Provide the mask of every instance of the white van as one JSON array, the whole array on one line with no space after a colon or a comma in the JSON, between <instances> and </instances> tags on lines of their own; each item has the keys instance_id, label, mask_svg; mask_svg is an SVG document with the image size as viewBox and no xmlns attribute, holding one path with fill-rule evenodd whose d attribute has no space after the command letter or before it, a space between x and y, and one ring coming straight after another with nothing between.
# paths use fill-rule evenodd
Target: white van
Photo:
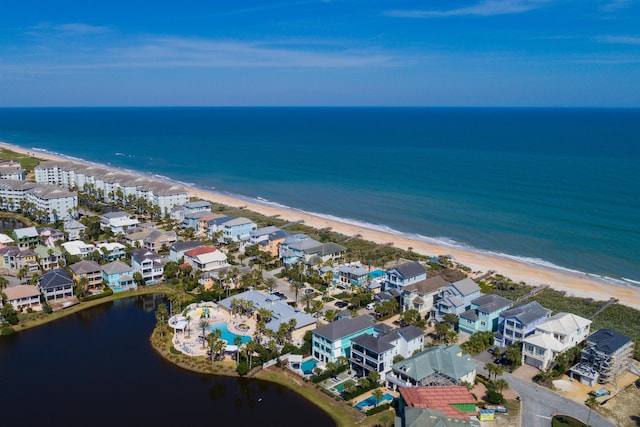
<instances>
[{"instance_id":1,"label":"white van","mask_svg":"<svg viewBox=\"0 0 640 427\"><path fill-rule=\"evenodd\" d=\"M366 309L369 310L375 310L375 305L374 303L370 303L366 305Z\"/></svg>"}]
</instances>

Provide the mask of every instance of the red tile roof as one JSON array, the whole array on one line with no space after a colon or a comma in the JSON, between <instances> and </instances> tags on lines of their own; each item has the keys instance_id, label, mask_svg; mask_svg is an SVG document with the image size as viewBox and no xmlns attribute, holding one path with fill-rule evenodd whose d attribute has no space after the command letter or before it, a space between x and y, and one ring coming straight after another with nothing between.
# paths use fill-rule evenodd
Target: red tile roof
<instances>
[{"instance_id":1,"label":"red tile roof","mask_svg":"<svg viewBox=\"0 0 640 427\"><path fill-rule=\"evenodd\" d=\"M197 248L185 252L185 256L186 255L190 257L195 257L203 254L210 253L217 251L217 248L209 246L205 246Z\"/></svg>"},{"instance_id":2,"label":"red tile roof","mask_svg":"<svg viewBox=\"0 0 640 427\"><path fill-rule=\"evenodd\" d=\"M448 417L464 419L468 419L470 414L461 411L450 405L455 404L475 404L476 400L464 386L434 386L432 387L401 387L399 391L403 399L408 406L433 409L441 411Z\"/></svg>"}]
</instances>

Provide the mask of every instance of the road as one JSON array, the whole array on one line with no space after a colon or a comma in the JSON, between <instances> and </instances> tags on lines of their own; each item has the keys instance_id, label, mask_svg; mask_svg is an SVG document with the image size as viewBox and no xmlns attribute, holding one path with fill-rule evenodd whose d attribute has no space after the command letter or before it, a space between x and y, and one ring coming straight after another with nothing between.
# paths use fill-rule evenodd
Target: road
<instances>
[{"instance_id":1,"label":"road","mask_svg":"<svg viewBox=\"0 0 640 427\"><path fill-rule=\"evenodd\" d=\"M509 383L511 389L517 392L520 396L522 404L522 427L549 427L551 418L556 413L569 415L582 421L585 422L589 416L589 409L585 404L581 404L573 401L536 384L520 378L508 373L504 373L501 377ZM589 423L591 427L615 427L614 424L594 411L592 411ZM483 362L478 361L478 372L484 375L488 375Z\"/></svg>"}]
</instances>

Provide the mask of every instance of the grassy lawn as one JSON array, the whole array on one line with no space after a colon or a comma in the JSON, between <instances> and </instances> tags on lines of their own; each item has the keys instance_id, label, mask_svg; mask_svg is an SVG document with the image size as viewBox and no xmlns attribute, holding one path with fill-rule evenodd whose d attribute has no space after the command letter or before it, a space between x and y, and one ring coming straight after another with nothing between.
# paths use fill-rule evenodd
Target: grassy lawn
<instances>
[{"instance_id":1,"label":"grassy lawn","mask_svg":"<svg viewBox=\"0 0 640 427\"><path fill-rule=\"evenodd\" d=\"M554 427L585 427L585 424L571 417L564 415L553 416L551 426Z\"/></svg>"},{"instance_id":2,"label":"grassy lawn","mask_svg":"<svg viewBox=\"0 0 640 427\"><path fill-rule=\"evenodd\" d=\"M14 152L0 147L0 158L11 160L19 161L22 167L27 173L32 172L35 167L39 164L41 160L37 158L28 156L29 155Z\"/></svg>"},{"instance_id":3,"label":"grassy lawn","mask_svg":"<svg viewBox=\"0 0 640 427\"><path fill-rule=\"evenodd\" d=\"M315 384L311 382L306 382L301 378L285 369L273 367L257 372L255 378L280 384L298 393L308 400L312 402L330 415L334 420L338 426L349 426L360 425L365 426L374 425L375 423L368 424L370 420L365 420L364 415L342 401L334 399L315 388Z\"/></svg>"}]
</instances>

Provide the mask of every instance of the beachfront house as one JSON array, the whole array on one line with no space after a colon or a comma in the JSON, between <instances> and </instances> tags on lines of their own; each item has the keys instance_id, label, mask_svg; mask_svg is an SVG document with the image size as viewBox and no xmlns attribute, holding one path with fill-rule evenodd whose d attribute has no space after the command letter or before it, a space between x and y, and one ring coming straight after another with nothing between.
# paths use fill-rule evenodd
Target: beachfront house
<instances>
[{"instance_id":1,"label":"beachfront house","mask_svg":"<svg viewBox=\"0 0 640 427\"><path fill-rule=\"evenodd\" d=\"M60 266L64 264L64 256L61 249L56 246L46 247L48 246L38 245L34 250L38 262L43 271L47 271Z\"/></svg>"},{"instance_id":2,"label":"beachfront house","mask_svg":"<svg viewBox=\"0 0 640 427\"><path fill-rule=\"evenodd\" d=\"M83 285L84 291L92 291L102 289L102 270L100 265L94 261L90 260L83 260L69 266L72 272L74 281L79 285Z\"/></svg>"},{"instance_id":3,"label":"beachfront house","mask_svg":"<svg viewBox=\"0 0 640 427\"><path fill-rule=\"evenodd\" d=\"M181 205L190 212L201 212L199 211L211 212L211 203L207 201L202 200L198 200L198 201L189 202L184 204L185 205Z\"/></svg>"},{"instance_id":4,"label":"beachfront house","mask_svg":"<svg viewBox=\"0 0 640 427\"><path fill-rule=\"evenodd\" d=\"M208 272L221 269L226 267L230 264L228 264L226 255L216 248L211 246L203 246L184 252L184 262L192 266L193 273L200 272Z\"/></svg>"},{"instance_id":5,"label":"beachfront house","mask_svg":"<svg viewBox=\"0 0 640 427\"><path fill-rule=\"evenodd\" d=\"M518 304L509 309L502 312L499 317L497 331L494 335L494 344L498 346L505 347L510 345L516 342L520 342L527 337L533 334L537 325L547 319L551 314L551 310L545 308L535 301L531 301Z\"/></svg>"},{"instance_id":6,"label":"beachfront house","mask_svg":"<svg viewBox=\"0 0 640 427\"><path fill-rule=\"evenodd\" d=\"M587 338L585 347L582 349L580 362L571 368L570 373L571 378L577 380L582 383L592 386L597 383L601 384L612 383L616 384L617 377L629 368L634 352L634 342L628 337L610 329L600 329L592 334Z\"/></svg>"},{"instance_id":7,"label":"beachfront house","mask_svg":"<svg viewBox=\"0 0 640 427\"><path fill-rule=\"evenodd\" d=\"M424 340L424 331L414 326L408 326L393 330L385 324L376 325L373 335L365 334L359 335L351 340L350 355L350 365L357 377L368 377L371 372L377 372L380 376L380 381L384 383L386 374L391 371L395 356L410 357L414 352L423 350Z\"/></svg>"},{"instance_id":8,"label":"beachfront house","mask_svg":"<svg viewBox=\"0 0 640 427\"><path fill-rule=\"evenodd\" d=\"M279 255L284 266L291 266L301 262L309 265L313 265L338 261L346 250L346 248L333 242L321 243L303 234L296 234L287 238L280 244L279 251Z\"/></svg>"},{"instance_id":9,"label":"beachfront house","mask_svg":"<svg viewBox=\"0 0 640 427\"><path fill-rule=\"evenodd\" d=\"M70 298L74 296L73 288L74 284L73 279L62 269L58 268L45 273L38 279L38 288L47 301L51 301L66 298Z\"/></svg>"},{"instance_id":10,"label":"beachfront house","mask_svg":"<svg viewBox=\"0 0 640 427\"><path fill-rule=\"evenodd\" d=\"M268 239L270 234L280 231L282 230L278 227L272 226L266 226L268 227L258 228L250 232L249 244L257 244L263 241Z\"/></svg>"},{"instance_id":11,"label":"beachfront house","mask_svg":"<svg viewBox=\"0 0 640 427\"><path fill-rule=\"evenodd\" d=\"M23 248L27 248L37 246L40 242L40 236L38 232L35 227L27 227L23 228L17 228L12 231L12 236L18 247Z\"/></svg>"},{"instance_id":12,"label":"beachfront house","mask_svg":"<svg viewBox=\"0 0 640 427\"><path fill-rule=\"evenodd\" d=\"M427 279L427 274L426 269L419 262L408 262L395 267L391 268L386 271L386 279L384 288L385 290L392 289L396 289L400 290L406 286Z\"/></svg>"},{"instance_id":13,"label":"beachfront house","mask_svg":"<svg viewBox=\"0 0 640 427\"><path fill-rule=\"evenodd\" d=\"M133 279L133 269L128 265L122 261L116 260L102 266L101 268L102 280L115 292L119 292L131 289L135 289L137 287Z\"/></svg>"},{"instance_id":14,"label":"beachfront house","mask_svg":"<svg viewBox=\"0 0 640 427\"><path fill-rule=\"evenodd\" d=\"M269 234L266 239L261 240L258 242L258 246L259 250L265 252L269 254L273 257L278 257L280 244L285 241L286 238L292 235L292 234L284 230L279 230Z\"/></svg>"},{"instance_id":15,"label":"beachfront house","mask_svg":"<svg viewBox=\"0 0 640 427\"><path fill-rule=\"evenodd\" d=\"M258 226L252 221L243 217L239 217L226 222L222 226L223 235L219 242L245 242L249 241L251 231L256 230Z\"/></svg>"},{"instance_id":16,"label":"beachfront house","mask_svg":"<svg viewBox=\"0 0 640 427\"><path fill-rule=\"evenodd\" d=\"M40 292L38 287L30 285L18 285L4 288L1 294L0 292L0 300L3 292L6 298L2 299L2 305L7 304L11 304L15 310L22 311L28 308L39 311L41 309L40 298Z\"/></svg>"},{"instance_id":17,"label":"beachfront house","mask_svg":"<svg viewBox=\"0 0 640 427\"><path fill-rule=\"evenodd\" d=\"M314 359L323 363L331 362L336 363L339 357L345 357L350 360L350 352L352 340L357 337L364 334L371 335L375 332L375 326L374 319L368 315L364 315L354 318L347 318L334 321L326 325L316 328L312 333L312 345L311 352Z\"/></svg>"},{"instance_id":18,"label":"beachfront house","mask_svg":"<svg viewBox=\"0 0 640 427\"><path fill-rule=\"evenodd\" d=\"M144 248L140 248L131 252L131 266L134 273L140 273L145 284L155 284L161 282L163 278L165 261L163 257L154 252Z\"/></svg>"},{"instance_id":19,"label":"beachfront house","mask_svg":"<svg viewBox=\"0 0 640 427\"><path fill-rule=\"evenodd\" d=\"M113 234L124 234L128 228L132 227L140 223L138 220L134 218L127 212L119 211L121 212L111 212L101 215L100 220L100 226L101 230L105 230L110 229Z\"/></svg>"},{"instance_id":20,"label":"beachfront house","mask_svg":"<svg viewBox=\"0 0 640 427\"><path fill-rule=\"evenodd\" d=\"M74 219L69 218L64 221L63 226L64 231L67 235L68 241L79 240L82 233L86 230L86 226Z\"/></svg>"},{"instance_id":21,"label":"beachfront house","mask_svg":"<svg viewBox=\"0 0 640 427\"><path fill-rule=\"evenodd\" d=\"M570 313L559 313L541 322L537 325L534 333L523 340L522 359L522 363L530 365L542 370L548 369L557 355L581 343L587 338L592 321Z\"/></svg>"},{"instance_id":22,"label":"beachfront house","mask_svg":"<svg viewBox=\"0 0 640 427\"><path fill-rule=\"evenodd\" d=\"M337 285L345 289L351 289L354 287L361 287L366 285L369 280L369 270L358 264L341 265L338 269L338 281Z\"/></svg>"},{"instance_id":23,"label":"beachfront house","mask_svg":"<svg viewBox=\"0 0 640 427\"><path fill-rule=\"evenodd\" d=\"M436 298L435 304L431 314L431 319L437 321L441 321L444 316L449 313L454 314L458 316L471 308L471 301L481 295L480 288L471 278L466 278L448 285L440 289Z\"/></svg>"},{"instance_id":24,"label":"beachfront house","mask_svg":"<svg viewBox=\"0 0 640 427\"><path fill-rule=\"evenodd\" d=\"M220 217L209 219L207 222L207 236L212 240L216 241L222 236L223 232L223 227L225 223L234 219L233 217L227 216L220 216Z\"/></svg>"},{"instance_id":25,"label":"beachfront house","mask_svg":"<svg viewBox=\"0 0 640 427\"><path fill-rule=\"evenodd\" d=\"M471 360L470 354L463 354L459 345L437 346L428 348L418 354L394 364L390 373L386 377L387 383L395 387L438 386L462 385L464 383L474 384L476 373L476 362Z\"/></svg>"},{"instance_id":26,"label":"beachfront house","mask_svg":"<svg viewBox=\"0 0 640 427\"><path fill-rule=\"evenodd\" d=\"M193 240L186 241L176 242L170 247L169 252L169 260L173 262L179 263L184 256L185 252L204 246L204 245L201 241Z\"/></svg>"},{"instance_id":27,"label":"beachfront house","mask_svg":"<svg viewBox=\"0 0 640 427\"><path fill-rule=\"evenodd\" d=\"M435 299L439 292L439 290L449 283L440 276L434 276L403 287L401 293L401 297L403 312L412 309L417 310L421 318L429 316L434 305Z\"/></svg>"},{"instance_id":28,"label":"beachfront house","mask_svg":"<svg viewBox=\"0 0 640 427\"><path fill-rule=\"evenodd\" d=\"M486 294L472 300L470 308L459 315L458 330L464 332L471 334L478 332L495 332L498 327L499 314L508 309L512 305L512 301L498 295L492 294Z\"/></svg>"},{"instance_id":29,"label":"beachfront house","mask_svg":"<svg viewBox=\"0 0 640 427\"><path fill-rule=\"evenodd\" d=\"M33 250L27 249L21 249L15 246L7 246L0 248L0 268L8 270L11 274L17 274L20 270L24 268L28 274L31 274L38 271L39 267L37 263L37 255Z\"/></svg>"}]
</instances>

